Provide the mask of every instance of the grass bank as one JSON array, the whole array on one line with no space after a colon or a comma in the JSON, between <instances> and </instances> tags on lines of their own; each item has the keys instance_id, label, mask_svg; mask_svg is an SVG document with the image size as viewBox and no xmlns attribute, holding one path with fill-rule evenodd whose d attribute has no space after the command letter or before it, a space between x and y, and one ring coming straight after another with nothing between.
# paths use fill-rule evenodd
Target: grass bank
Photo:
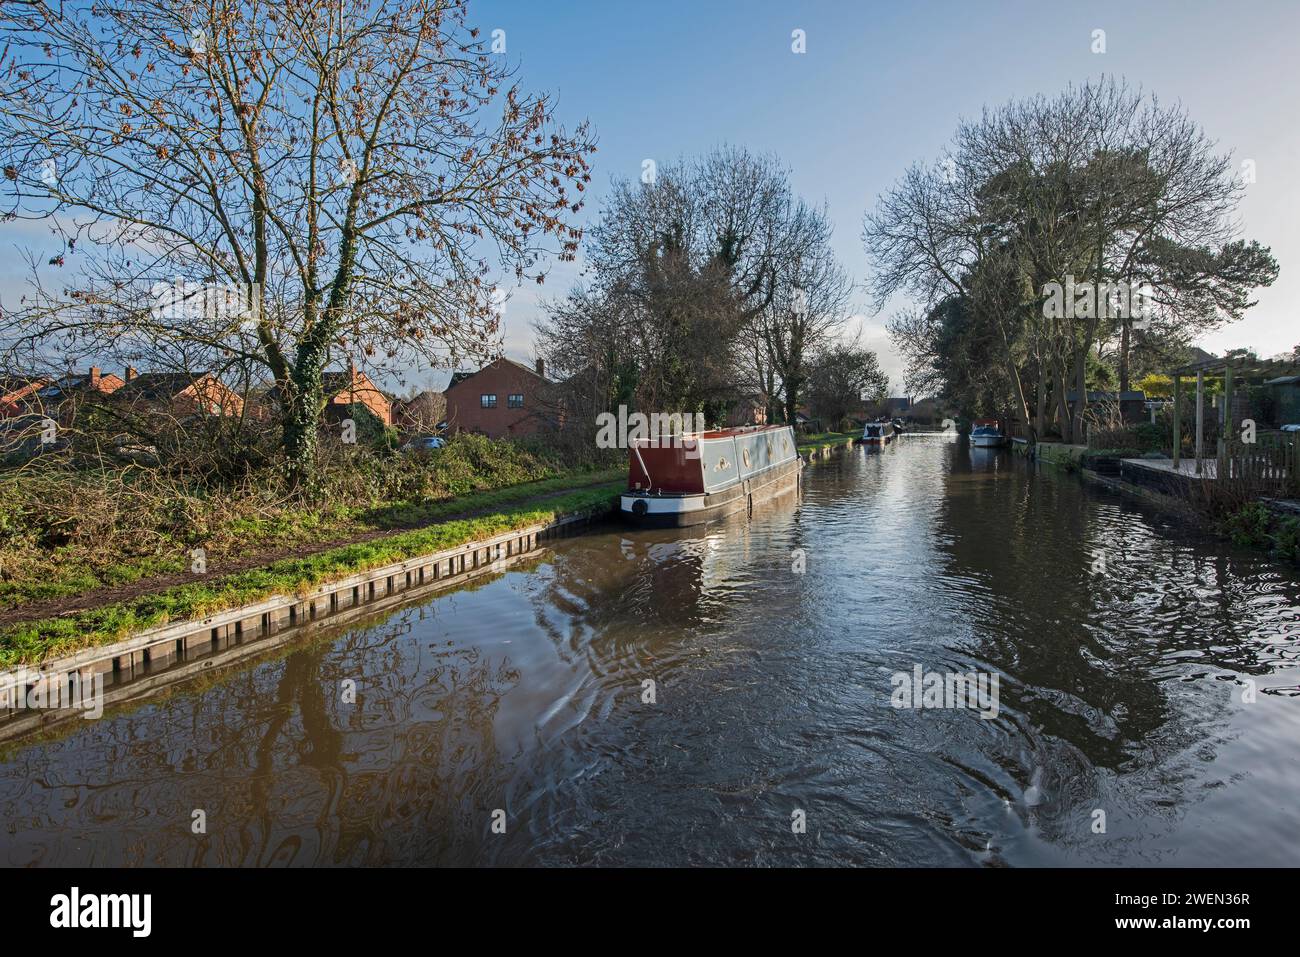
<instances>
[{"instance_id":1,"label":"grass bank","mask_svg":"<svg viewBox=\"0 0 1300 957\"><path fill-rule=\"evenodd\" d=\"M827 446L834 446L850 444L861 436L856 432L825 432L805 436L797 442L797 452L804 453Z\"/></svg>"},{"instance_id":2,"label":"grass bank","mask_svg":"<svg viewBox=\"0 0 1300 957\"><path fill-rule=\"evenodd\" d=\"M177 621L201 617L280 594L295 594L360 572L573 514L591 513L608 509L611 497L624 487L619 480L535 502L538 486L564 480L532 484L528 500L512 506L500 504L525 490L511 489L454 502L458 512L476 498L480 504L489 499L501 506L488 513L455 519L320 551L307 557L288 558L209 580L197 581L70 614L17 623L0 629L0 667L39 663L48 658L120 640L142 630ZM434 517L435 505L421 513L421 517Z\"/></svg>"},{"instance_id":3,"label":"grass bank","mask_svg":"<svg viewBox=\"0 0 1300 957\"><path fill-rule=\"evenodd\" d=\"M313 500L304 503L281 486L274 472L263 472L236 483L222 484L180 478L159 470L50 467L41 462L0 473L0 624L12 619L14 610L188 574L198 548L210 572L224 572L269 555L351 541L381 532L423 526L456 514L606 481L623 474L623 469L581 470L507 442L493 442L478 436L460 436L432 455L376 455L364 450L335 449L323 467L322 490Z\"/></svg>"}]
</instances>

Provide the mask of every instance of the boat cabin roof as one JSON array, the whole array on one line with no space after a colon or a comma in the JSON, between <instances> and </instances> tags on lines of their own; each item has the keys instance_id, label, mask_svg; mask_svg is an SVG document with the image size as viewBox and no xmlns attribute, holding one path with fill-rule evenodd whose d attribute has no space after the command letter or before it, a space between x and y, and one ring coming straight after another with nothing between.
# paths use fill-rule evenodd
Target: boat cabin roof
<instances>
[{"instance_id":1,"label":"boat cabin roof","mask_svg":"<svg viewBox=\"0 0 1300 957\"><path fill-rule=\"evenodd\" d=\"M682 438L695 438L707 440L731 438L747 435L766 433L774 433L789 429L788 425L779 425L753 426L738 426L706 431L701 433L683 433ZM639 438L634 441L638 444L648 444L655 440L651 438ZM661 440L668 436L660 436Z\"/></svg>"}]
</instances>

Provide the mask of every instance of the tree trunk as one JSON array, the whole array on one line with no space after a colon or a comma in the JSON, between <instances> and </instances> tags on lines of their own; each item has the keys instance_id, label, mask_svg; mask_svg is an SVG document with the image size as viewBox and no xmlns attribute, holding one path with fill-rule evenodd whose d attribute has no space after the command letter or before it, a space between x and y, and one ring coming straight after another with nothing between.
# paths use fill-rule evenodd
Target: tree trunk
<instances>
[{"instance_id":1,"label":"tree trunk","mask_svg":"<svg viewBox=\"0 0 1300 957\"><path fill-rule=\"evenodd\" d=\"M797 396L794 390L787 385L784 407L785 424L795 425L797 416Z\"/></svg>"},{"instance_id":2,"label":"tree trunk","mask_svg":"<svg viewBox=\"0 0 1300 957\"><path fill-rule=\"evenodd\" d=\"M1044 433L1046 402L1047 404L1047 371L1040 357L1037 362L1036 369L1035 419L1031 439L1036 444Z\"/></svg>"},{"instance_id":3,"label":"tree trunk","mask_svg":"<svg viewBox=\"0 0 1300 957\"><path fill-rule=\"evenodd\" d=\"M299 494L308 495L314 491L316 480L316 456L318 441L318 422L323 403L322 371L323 357L310 350L299 350L298 361L290 372L288 381L281 384L282 404L282 443L286 461L286 473L291 490Z\"/></svg>"},{"instance_id":4,"label":"tree trunk","mask_svg":"<svg viewBox=\"0 0 1300 957\"><path fill-rule=\"evenodd\" d=\"M1003 354L1009 375L1014 385L1019 414L1019 420L1024 423L1025 428L1029 429L1028 405L1022 381L1015 360L1010 340L1000 318L996 319L1004 348Z\"/></svg>"},{"instance_id":5,"label":"tree trunk","mask_svg":"<svg viewBox=\"0 0 1300 957\"><path fill-rule=\"evenodd\" d=\"M1059 432L1063 441L1068 443L1072 441L1072 420L1068 400L1068 384L1063 364L1059 357L1054 357L1053 362L1055 369L1055 378L1054 382L1056 397Z\"/></svg>"},{"instance_id":6,"label":"tree trunk","mask_svg":"<svg viewBox=\"0 0 1300 957\"><path fill-rule=\"evenodd\" d=\"M1119 362L1119 389L1121 393L1128 391L1130 387L1130 368L1129 361L1131 329L1129 318L1122 318L1121 323L1121 336Z\"/></svg>"},{"instance_id":7,"label":"tree trunk","mask_svg":"<svg viewBox=\"0 0 1300 957\"><path fill-rule=\"evenodd\" d=\"M1023 423L1027 431L1030 426L1027 399L1019 371L1013 360L1008 357L1009 372L1014 386L1019 421Z\"/></svg>"}]
</instances>

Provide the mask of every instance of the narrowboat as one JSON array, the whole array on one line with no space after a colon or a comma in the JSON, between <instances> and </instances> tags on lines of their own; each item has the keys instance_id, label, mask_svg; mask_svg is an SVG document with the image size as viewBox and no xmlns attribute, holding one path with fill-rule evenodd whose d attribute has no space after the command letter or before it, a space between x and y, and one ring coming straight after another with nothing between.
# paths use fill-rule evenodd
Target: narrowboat
<instances>
[{"instance_id":1,"label":"narrowboat","mask_svg":"<svg viewBox=\"0 0 1300 957\"><path fill-rule=\"evenodd\" d=\"M660 439L639 439L629 442L629 474L627 491L620 496L620 509L625 519L640 526L679 527L700 524L752 507L762 501L798 487L803 462L798 453L792 428L788 426L758 426L726 429Z\"/></svg>"},{"instance_id":2,"label":"narrowboat","mask_svg":"<svg viewBox=\"0 0 1300 957\"><path fill-rule=\"evenodd\" d=\"M897 431L892 422L884 421L882 422L869 422L865 424L861 440L863 444L884 446L897 437Z\"/></svg>"},{"instance_id":3,"label":"narrowboat","mask_svg":"<svg viewBox=\"0 0 1300 957\"><path fill-rule=\"evenodd\" d=\"M978 419L973 422L969 438L972 447L1000 447L1006 444L1008 438L1002 431L996 419Z\"/></svg>"}]
</instances>

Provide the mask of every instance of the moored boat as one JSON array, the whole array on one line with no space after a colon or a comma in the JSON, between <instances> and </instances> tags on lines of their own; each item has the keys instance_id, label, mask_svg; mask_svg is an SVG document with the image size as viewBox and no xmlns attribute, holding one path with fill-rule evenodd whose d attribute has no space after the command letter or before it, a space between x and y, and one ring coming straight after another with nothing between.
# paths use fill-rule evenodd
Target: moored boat
<instances>
[{"instance_id":1,"label":"moored boat","mask_svg":"<svg viewBox=\"0 0 1300 957\"><path fill-rule=\"evenodd\" d=\"M862 440L863 444L884 446L897 437L897 430L892 422L885 421L883 422L869 422L864 425Z\"/></svg>"},{"instance_id":2,"label":"moored boat","mask_svg":"<svg viewBox=\"0 0 1300 957\"><path fill-rule=\"evenodd\" d=\"M973 422L969 438L972 447L1000 447L1006 444L1008 438L1001 429L997 420L991 419L978 419Z\"/></svg>"},{"instance_id":3,"label":"moored boat","mask_svg":"<svg viewBox=\"0 0 1300 957\"><path fill-rule=\"evenodd\" d=\"M620 496L620 510L626 519L638 525L678 527L699 524L752 507L759 502L797 487L803 463L797 452L793 431L789 426L764 426L726 429L656 440L637 439L630 442L628 490Z\"/></svg>"}]
</instances>

